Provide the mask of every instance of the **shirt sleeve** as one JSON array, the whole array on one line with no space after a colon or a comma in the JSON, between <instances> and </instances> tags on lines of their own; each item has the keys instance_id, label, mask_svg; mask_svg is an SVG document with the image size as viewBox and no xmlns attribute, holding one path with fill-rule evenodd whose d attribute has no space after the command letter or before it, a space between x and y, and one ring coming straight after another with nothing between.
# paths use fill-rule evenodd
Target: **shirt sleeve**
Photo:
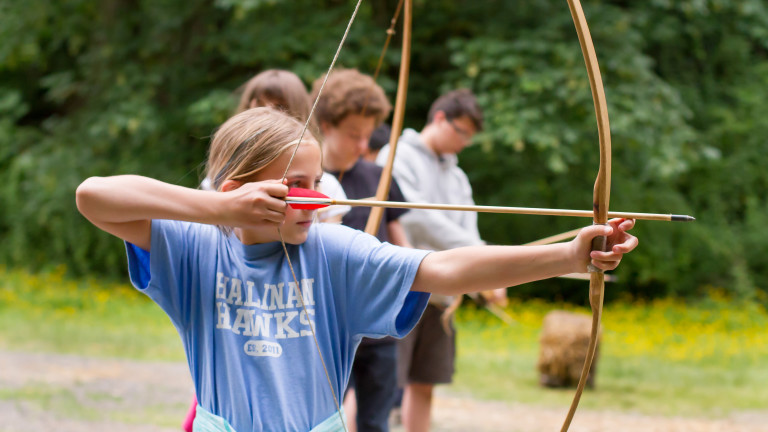
<instances>
[{"instance_id":1,"label":"shirt sleeve","mask_svg":"<svg viewBox=\"0 0 768 432\"><path fill-rule=\"evenodd\" d=\"M204 237L200 237L200 230L195 229L195 225L183 222L163 220L153 220L151 230L151 251L146 251L130 243L126 243L130 279L134 287L146 294L162 308L177 326L188 321L193 303L193 296L198 294L200 276L200 263L207 259L199 256L200 252L214 250L213 245L206 248L196 246Z\"/></svg>"},{"instance_id":2,"label":"shirt sleeve","mask_svg":"<svg viewBox=\"0 0 768 432\"><path fill-rule=\"evenodd\" d=\"M367 337L378 338L387 336L404 337L417 323L429 300L429 294L410 291L422 260L430 251L404 248L380 242L373 236L341 226L332 226L344 232L333 232L324 238L327 247L345 249L343 264L335 282L344 287L345 305L352 333Z\"/></svg>"}]
</instances>

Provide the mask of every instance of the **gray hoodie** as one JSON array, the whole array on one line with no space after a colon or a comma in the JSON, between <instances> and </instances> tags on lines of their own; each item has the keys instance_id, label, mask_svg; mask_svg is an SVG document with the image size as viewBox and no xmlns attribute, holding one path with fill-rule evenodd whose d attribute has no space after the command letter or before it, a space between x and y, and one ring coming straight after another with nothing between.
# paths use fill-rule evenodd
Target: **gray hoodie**
<instances>
[{"instance_id":1,"label":"gray hoodie","mask_svg":"<svg viewBox=\"0 0 768 432\"><path fill-rule=\"evenodd\" d=\"M397 181L406 201L410 202L473 205L472 191L467 176L458 165L457 155L447 154L439 156L426 146L419 133L412 129L406 129L399 140L393 167L393 176ZM412 245L416 248L441 251L458 247L484 244L479 235L477 224L477 216L475 212L413 209L399 219ZM382 149L377 158L377 163L383 165L387 160L389 149L389 144ZM434 296L437 303L449 303L450 299L443 296Z\"/></svg>"}]
</instances>

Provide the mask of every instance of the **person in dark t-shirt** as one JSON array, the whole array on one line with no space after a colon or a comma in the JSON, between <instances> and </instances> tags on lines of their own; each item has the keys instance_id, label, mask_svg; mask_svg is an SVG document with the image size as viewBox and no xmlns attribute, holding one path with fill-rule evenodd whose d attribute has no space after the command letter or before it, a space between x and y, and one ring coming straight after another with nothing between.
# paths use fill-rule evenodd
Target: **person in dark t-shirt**
<instances>
[{"instance_id":1,"label":"person in dark t-shirt","mask_svg":"<svg viewBox=\"0 0 768 432\"><path fill-rule=\"evenodd\" d=\"M360 158L351 168L345 171L328 171L338 179L341 178L340 182L345 193L349 199L364 199L374 197L383 168L373 163ZM369 207L353 207L342 219L342 224L360 230L364 230L371 210ZM399 217L408 211L408 209L386 208L376 236L379 240L393 243L389 237L388 222L397 221ZM405 201L402 192L393 178L386 201Z\"/></svg>"},{"instance_id":2,"label":"person in dark t-shirt","mask_svg":"<svg viewBox=\"0 0 768 432\"><path fill-rule=\"evenodd\" d=\"M367 153L369 140L373 132L391 112L391 106L382 90L372 78L352 69L332 71L317 103L315 114L323 137L323 168L338 179L347 197L351 199L363 199L375 196L383 168L361 158ZM375 339L365 339L361 343L355 357L350 383L350 391L345 402L345 409L350 417L354 415L355 405L351 403L356 399L356 420L349 426L356 426L358 432L377 432L389 430L388 422L389 414L397 396L396 359L396 346L393 338ZM404 209L385 209L376 237L380 240L401 246L410 247L398 218L408 211ZM342 224L361 230L365 228L371 209L366 207L355 207L342 218ZM404 201L403 194L393 180L387 199L395 201ZM323 79L318 79L313 85L313 100L317 97Z\"/></svg>"}]
</instances>

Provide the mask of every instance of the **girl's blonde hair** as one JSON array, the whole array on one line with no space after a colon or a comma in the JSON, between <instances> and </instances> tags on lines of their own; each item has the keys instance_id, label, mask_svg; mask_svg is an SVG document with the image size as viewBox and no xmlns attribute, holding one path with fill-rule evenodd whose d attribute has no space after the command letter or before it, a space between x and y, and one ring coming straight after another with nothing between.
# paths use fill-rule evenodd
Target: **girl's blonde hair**
<instances>
[{"instance_id":1,"label":"girl's blonde hair","mask_svg":"<svg viewBox=\"0 0 768 432\"><path fill-rule=\"evenodd\" d=\"M256 107L270 106L287 113L301 122L305 122L308 118L311 107L309 95L304 84L298 76L290 71L275 69L271 69L259 73L244 84L236 114L251 108L253 101Z\"/></svg>"},{"instance_id":2,"label":"girl's blonde hair","mask_svg":"<svg viewBox=\"0 0 768 432\"><path fill-rule=\"evenodd\" d=\"M212 139L206 165L206 178L211 180L213 189L218 191L226 180L234 180L247 181L279 157L284 151L294 148L304 125L285 113L272 108L259 107L247 110L233 116L218 128ZM304 140L316 140L311 131L306 131Z\"/></svg>"}]
</instances>

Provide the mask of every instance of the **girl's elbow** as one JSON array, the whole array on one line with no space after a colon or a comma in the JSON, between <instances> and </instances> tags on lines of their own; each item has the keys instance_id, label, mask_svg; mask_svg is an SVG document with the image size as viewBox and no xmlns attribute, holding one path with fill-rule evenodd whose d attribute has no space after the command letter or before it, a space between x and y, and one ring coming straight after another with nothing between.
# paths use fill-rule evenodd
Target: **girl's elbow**
<instances>
[{"instance_id":1,"label":"girl's elbow","mask_svg":"<svg viewBox=\"0 0 768 432\"><path fill-rule=\"evenodd\" d=\"M99 177L90 177L81 183L76 190L76 205L81 214L87 217L90 212L93 211L95 198L98 196L98 191Z\"/></svg>"}]
</instances>

